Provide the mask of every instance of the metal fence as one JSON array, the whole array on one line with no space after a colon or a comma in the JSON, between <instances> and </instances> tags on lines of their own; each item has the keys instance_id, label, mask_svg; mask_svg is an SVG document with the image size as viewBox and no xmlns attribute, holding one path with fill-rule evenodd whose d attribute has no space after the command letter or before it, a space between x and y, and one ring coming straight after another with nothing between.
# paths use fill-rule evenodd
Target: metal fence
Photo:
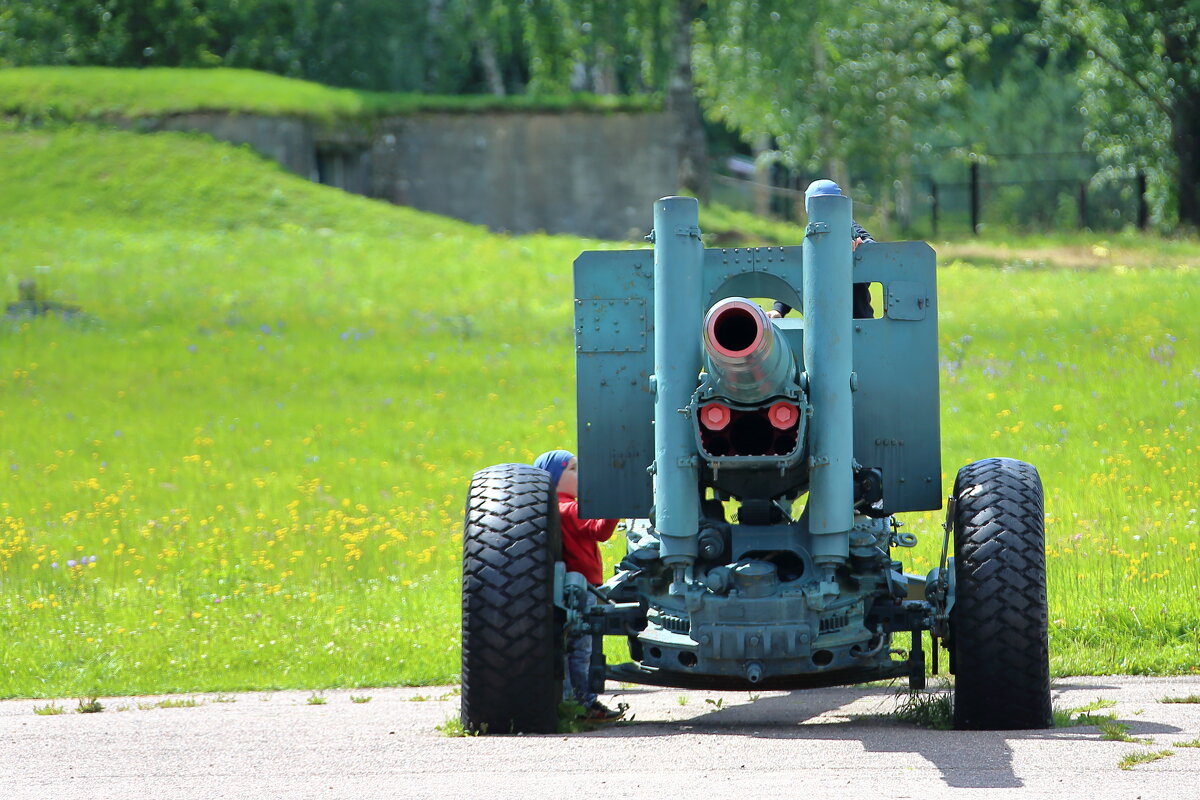
<instances>
[{"instance_id":1,"label":"metal fence","mask_svg":"<svg viewBox=\"0 0 1200 800\"><path fill-rule=\"evenodd\" d=\"M991 164L972 162L964 168L965 180L928 180L923 204L928 210L930 233L934 236L956 233L981 233L991 228L1022 230L1065 230L1070 229L1117 230L1127 227L1145 228L1148 221L1145 175L1096 183L1087 176L1058 177L1051 173L1036 177L1013 177L1013 169L1003 169Z\"/></svg>"},{"instance_id":2,"label":"metal fence","mask_svg":"<svg viewBox=\"0 0 1200 800\"><path fill-rule=\"evenodd\" d=\"M887 188L887 209L882 208L883 183L869 178L853 181L849 190L855 201L856 218L873 221L883 236L940 237L994 231L1115 230L1148 225L1145 175L1101 181L1092 180L1097 168L1088 153L1001 154L963 163L945 164L907 186L893 180ZM799 222L803 217L803 187L811 179L774 169L770 185L731 175L713 174L712 198L732 207Z\"/></svg>"}]
</instances>

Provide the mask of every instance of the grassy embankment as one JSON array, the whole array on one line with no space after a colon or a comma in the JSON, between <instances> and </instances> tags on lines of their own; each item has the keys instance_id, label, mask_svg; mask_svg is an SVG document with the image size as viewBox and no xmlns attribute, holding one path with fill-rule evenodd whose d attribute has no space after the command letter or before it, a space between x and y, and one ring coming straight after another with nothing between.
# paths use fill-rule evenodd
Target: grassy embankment
<instances>
[{"instance_id":1,"label":"grassy embankment","mask_svg":"<svg viewBox=\"0 0 1200 800\"><path fill-rule=\"evenodd\" d=\"M493 110L588 111L644 110L661 104L654 96L604 96L579 93L559 96L428 95L408 93L384 93L332 87L255 71L234 69L125 69L94 67L30 67L0 70L0 114L69 121L90 120L110 115L134 117L209 111L297 116L325 120L436 110L472 112Z\"/></svg>"},{"instance_id":2,"label":"grassy embankment","mask_svg":"<svg viewBox=\"0 0 1200 800\"><path fill-rule=\"evenodd\" d=\"M570 261L591 243L570 237L492 235L472 226L351 196L289 176L248 152L185 135L142 135L71 129L0 132L0 237L6 300L16 300L18 280L34 278L50 299L83 307L76 317L9 321L0 325L0 625L7 635L0 667L0 697L373 685L449 681L457 673L458 529L466 481L476 468L573 443ZM1200 245L1132 235L1100 239L1081 235L1015 244L955 243L940 246L943 448L947 485L958 466L974 458L1005 454L1037 463L1047 486L1053 669L1057 674L1188 671L1200 662L1196 601L1200 575L1200 470L1196 449L1200 356L1194 325ZM908 530L926 535L905 565L924 572L940 546L939 514L911 515Z\"/></svg>"}]
</instances>

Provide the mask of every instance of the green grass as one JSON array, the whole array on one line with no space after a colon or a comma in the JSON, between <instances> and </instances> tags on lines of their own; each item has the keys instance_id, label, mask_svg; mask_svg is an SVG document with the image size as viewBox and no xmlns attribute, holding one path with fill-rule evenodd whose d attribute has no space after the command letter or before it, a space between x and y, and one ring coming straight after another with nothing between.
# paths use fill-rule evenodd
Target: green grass
<instances>
[{"instance_id":1,"label":"green grass","mask_svg":"<svg viewBox=\"0 0 1200 800\"><path fill-rule=\"evenodd\" d=\"M1142 738L1136 738L1129 733L1129 726L1114 719L1106 719L1098 722L1096 726L1103 740L1116 741L1144 744L1150 744L1153 740Z\"/></svg>"},{"instance_id":2,"label":"green grass","mask_svg":"<svg viewBox=\"0 0 1200 800\"><path fill-rule=\"evenodd\" d=\"M904 690L897 693L898 703L891 716L898 720L921 727L939 730L951 730L953 726L953 695L950 685L930 691L914 691ZM1052 710L1054 728L1060 728L1096 725L1105 739L1142 742L1128 735L1128 726L1119 722L1111 715L1097 715L1093 712L1116 706L1115 701L1099 699L1083 706L1064 709L1056 707Z\"/></svg>"},{"instance_id":3,"label":"green grass","mask_svg":"<svg viewBox=\"0 0 1200 800\"><path fill-rule=\"evenodd\" d=\"M183 134L142 135L69 127L24 130L10 123L0 131L0 292L15 301L18 281L34 278L50 300L80 305L86 315L0 322L0 613L7 640L0 661L0 696L49 697L424 684L455 680L458 669L460 515L467 482L475 469L575 443L570 269L578 251L604 245L571 237L492 235L477 227L356 197L295 178L247 151ZM1195 244L1143 239L1140 263L1077 268L977 265L962 256L940 270L944 484L969 460L1004 454L1037 463L1047 488L1052 669L1057 674L1189 672L1200 662L1195 586L1200 585L1200 492L1196 446L1200 366L1192 333L1197 302ZM901 553L910 571L927 571L940 550L940 513L907 515L908 530L925 535L916 549ZM1067 238L1031 244L1049 255L1077 245ZM610 563L623 548L616 540L604 548Z\"/></svg>"},{"instance_id":4,"label":"green grass","mask_svg":"<svg viewBox=\"0 0 1200 800\"><path fill-rule=\"evenodd\" d=\"M1116 718L1112 715L1097 715L1093 712L1116 706L1116 702L1111 700L1098 699L1090 703L1079 707L1063 709L1054 706L1052 713L1053 715L1054 727L1072 727L1104 724L1114 722Z\"/></svg>"},{"instance_id":5,"label":"green grass","mask_svg":"<svg viewBox=\"0 0 1200 800\"><path fill-rule=\"evenodd\" d=\"M154 702L141 703L137 703L136 707L140 710L183 708L193 708L204 704L192 697L190 698L170 698Z\"/></svg>"},{"instance_id":6,"label":"green grass","mask_svg":"<svg viewBox=\"0 0 1200 800\"><path fill-rule=\"evenodd\" d=\"M803 230L795 223L759 217L747 212L736 210L720 204L700 204L700 225L706 247L735 247L769 245L796 245L801 243Z\"/></svg>"},{"instance_id":7,"label":"green grass","mask_svg":"<svg viewBox=\"0 0 1200 800\"><path fill-rule=\"evenodd\" d=\"M88 698L79 698L76 713L99 713L103 711L105 707L95 696Z\"/></svg>"},{"instance_id":8,"label":"green grass","mask_svg":"<svg viewBox=\"0 0 1200 800\"><path fill-rule=\"evenodd\" d=\"M0 510L0 616L10 637L0 672L0 696L380 685L448 681L457 671L458 531L466 483L474 470L495 461L522 460L571 439L566 428L574 392L560 380L571 368L568 267L584 243L576 239L494 237L482 229L325 189L288 175L247 152L187 136L147 136L82 130L0 135L5 293L14 300L18 280L35 277L51 298L81 304L93 322L40 318L0 324L4 484Z\"/></svg>"},{"instance_id":9,"label":"green grass","mask_svg":"<svg viewBox=\"0 0 1200 800\"><path fill-rule=\"evenodd\" d=\"M618 111L655 109L662 101L649 96L622 97L589 95L495 97L490 95L435 96L418 94L386 93L328 87L315 83L254 71L223 68L208 69L72 67L24 67L0 70L0 114L17 115L30 119L89 120L112 116L142 117L194 112L250 113L304 117L322 121L430 111L480 112L485 111Z\"/></svg>"},{"instance_id":10,"label":"green grass","mask_svg":"<svg viewBox=\"0 0 1200 800\"><path fill-rule=\"evenodd\" d=\"M444 722L440 725L435 726L435 730L440 731L444 736L455 738L474 737L482 734L486 734L487 730L486 722L480 731L473 731L466 728L458 715L447 716Z\"/></svg>"},{"instance_id":11,"label":"green grass","mask_svg":"<svg viewBox=\"0 0 1200 800\"><path fill-rule=\"evenodd\" d=\"M1148 763L1166 758L1174 755L1173 751L1166 749L1159 751L1146 751L1133 753L1125 756L1118 762L1118 766L1124 770L1128 770L1138 765Z\"/></svg>"},{"instance_id":12,"label":"green grass","mask_svg":"<svg viewBox=\"0 0 1200 800\"><path fill-rule=\"evenodd\" d=\"M934 691L903 691L898 693L899 702L896 709L892 712L892 716L900 721L926 728L938 730L949 730L953 728L953 698L951 692L945 689Z\"/></svg>"},{"instance_id":13,"label":"green grass","mask_svg":"<svg viewBox=\"0 0 1200 800\"><path fill-rule=\"evenodd\" d=\"M1159 702L1170 704L1200 704L1200 694L1192 694L1185 696L1170 696L1161 698Z\"/></svg>"},{"instance_id":14,"label":"green grass","mask_svg":"<svg viewBox=\"0 0 1200 800\"><path fill-rule=\"evenodd\" d=\"M990 455L1019 457L1038 466L1045 484L1052 671L1056 674L1193 672L1200 653L1200 635L1193 598L1200 581L1200 487L1196 441L1200 364L1187 308L1197 302L1195 242L1164 243L1156 251L1152 237L1131 235L1144 246L1138 267L1068 264L1054 269L1054 256L1077 249L1077 234L1058 243L1038 242L1052 266L1032 267L1011 264L982 269L963 259L940 268L944 483L949 486L959 464ZM919 573L936 563L941 541L927 535L913 552L912 564ZM932 531L942 513L906 515L911 530Z\"/></svg>"}]
</instances>

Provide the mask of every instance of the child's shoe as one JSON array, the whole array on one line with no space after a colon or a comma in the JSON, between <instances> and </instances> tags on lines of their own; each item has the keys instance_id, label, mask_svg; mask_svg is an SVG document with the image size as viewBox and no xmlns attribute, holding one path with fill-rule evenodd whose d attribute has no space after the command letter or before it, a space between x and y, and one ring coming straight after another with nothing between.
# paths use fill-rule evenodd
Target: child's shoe
<instances>
[{"instance_id":1,"label":"child's shoe","mask_svg":"<svg viewBox=\"0 0 1200 800\"><path fill-rule=\"evenodd\" d=\"M609 708L597 700L589 707L581 717L583 719L590 722L608 722L617 720L624 716L625 710L623 706L615 710Z\"/></svg>"}]
</instances>

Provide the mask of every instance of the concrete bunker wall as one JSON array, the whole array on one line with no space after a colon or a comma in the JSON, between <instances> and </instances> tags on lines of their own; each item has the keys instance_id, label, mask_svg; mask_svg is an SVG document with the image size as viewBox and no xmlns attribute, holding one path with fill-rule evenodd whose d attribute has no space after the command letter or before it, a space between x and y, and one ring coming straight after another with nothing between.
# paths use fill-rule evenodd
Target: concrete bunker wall
<instances>
[{"instance_id":1,"label":"concrete bunker wall","mask_svg":"<svg viewBox=\"0 0 1200 800\"><path fill-rule=\"evenodd\" d=\"M198 130L224 141L247 145L299 175L346 190L514 233L541 231L620 239L648 230L650 205L659 197L676 193L680 184L673 118L666 113L516 113L510 112L424 113L332 125L294 118L210 113L183 114L137 121L142 130Z\"/></svg>"}]
</instances>

